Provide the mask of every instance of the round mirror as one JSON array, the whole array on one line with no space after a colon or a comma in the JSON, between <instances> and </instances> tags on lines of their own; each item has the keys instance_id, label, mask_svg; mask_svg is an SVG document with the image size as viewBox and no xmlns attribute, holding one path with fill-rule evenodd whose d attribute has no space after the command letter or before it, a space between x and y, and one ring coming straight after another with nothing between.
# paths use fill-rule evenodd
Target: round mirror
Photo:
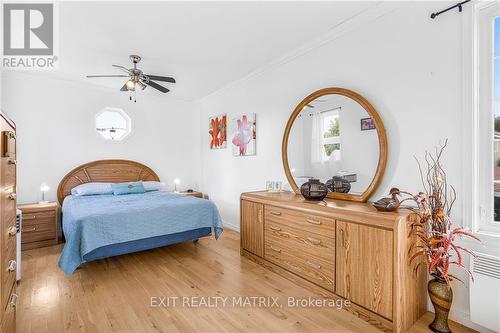
<instances>
[{"instance_id":1,"label":"round mirror","mask_svg":"<svg viewBox=\"0 0 500 333\"><path fill-rule=\"evenodd\" d=\"M387 141L384 126L378 114L371 104L360 95L350 90L339 88L326 88L313 93L304 99L294 110L286 126L282 147L283 162L288 181L296 193L300 193L300 186L313 177L328 185L328 197L333 198L366 202L381 180L386 165L387 153Z\"/></svg>"}]
</instances>

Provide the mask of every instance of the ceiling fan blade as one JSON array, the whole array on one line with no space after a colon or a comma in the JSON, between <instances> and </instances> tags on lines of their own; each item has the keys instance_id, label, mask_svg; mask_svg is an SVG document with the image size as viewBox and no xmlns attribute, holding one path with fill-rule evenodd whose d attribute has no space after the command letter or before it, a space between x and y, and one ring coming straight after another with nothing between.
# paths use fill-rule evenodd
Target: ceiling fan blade
<instances>
[{"instance_id":1,"label":"ceiling fan blade","mask_svg":"<svg viewBox=\"0 0 500 333\"><path fill-rule=\"evenodd\" d=\"M128 91L128 90L126 82L120 90L121 91Z\"/></svg>"},{"instance_id":2,"label":"ceiling fan blade","mask_svg":"<svg viewBox=\"0 0 500 333\"><path fill-rule=\"evenodd\" d=\"M130 70L123 66L117 65L111 65L114 67L120 69L125 72L129 74L130 74Z\"/></svg>"},{"instance_id":3,"label":"ceiling fan blade","mask_svg":"<svg viewBox=\"0 0 500 333\"><path fill-rule=\"evenodd\" d=\"M90 78L94 78L111 77L129 77L129 75L88 75L85 77Z\"/></svg>"},{"instance_id":4,"label":"ceiling fan blade","mask_svg":"<svg viewBox=\"0 0 500 333\"><path fill-rule=\"evenodd\" d=\"M164 93L166 93L170 91L170 90L154 82L150 81L145 81L144 83L147 85L151 86L151 87L156 89Z\"/></svg>"},{"instance_id":5,"label":"ceiling fan blade","mask_svg":"<svg viewBox=\"0 0 500 333\"><path fill-rule=\"evenodd\" d=\"M150 80L166 82L172 83L176 83L176 80L174 78L170 77L159 76L153 75L146 75Z\"/></svg>"}]
</instances>

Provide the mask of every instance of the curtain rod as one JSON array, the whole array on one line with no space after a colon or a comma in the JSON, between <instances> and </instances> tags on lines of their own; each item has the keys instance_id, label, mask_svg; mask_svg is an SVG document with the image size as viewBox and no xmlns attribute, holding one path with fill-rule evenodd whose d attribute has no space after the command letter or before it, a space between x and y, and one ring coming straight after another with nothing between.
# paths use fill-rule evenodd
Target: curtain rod
<instances>
[{"instance_id":1,"label":"curtain rod","mask_svg":"<svg viewBox=\"0 0 500 333\"><path fill-rule=\"evenodd\" d=\"M434 19L441 14L442 14L450 10L458 7L460 13L461 11L462 13L462 5L471 1L472 0L467 0L456 4L441 11L434 13L433 12L430 16L431 19Z\"/></svg>"}]
</instances>

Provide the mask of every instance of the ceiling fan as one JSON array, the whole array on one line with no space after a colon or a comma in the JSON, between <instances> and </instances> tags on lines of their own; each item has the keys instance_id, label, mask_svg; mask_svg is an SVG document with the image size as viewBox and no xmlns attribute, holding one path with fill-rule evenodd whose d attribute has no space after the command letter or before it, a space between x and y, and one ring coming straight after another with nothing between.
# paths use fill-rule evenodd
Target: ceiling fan
<instances>
[{"instance_id":1,"label":"ceiling fan","mask_svg":"<svg viewBox=\"0 0 500 333\"><path fill-rule=\"evenodd\" d=\"M121 88L120 91L127 91L134 92L138 90L144 90L148 86L160 91L161 92L166 93L170 91L169 89L153 81L159 81L171 83L177 83L173 77L169 77L145 74L143 71L137 68L137 64L141 61L141 57L137 55L130 55L129 57L133 64L133 68L127 69L126 67L118 65L111 65L126 73L127 74L115 75L86 75L87 78L119 77L129 78L126 82ZM130 95L130 101L132 98Z\"/></svg>"}]
</instances>

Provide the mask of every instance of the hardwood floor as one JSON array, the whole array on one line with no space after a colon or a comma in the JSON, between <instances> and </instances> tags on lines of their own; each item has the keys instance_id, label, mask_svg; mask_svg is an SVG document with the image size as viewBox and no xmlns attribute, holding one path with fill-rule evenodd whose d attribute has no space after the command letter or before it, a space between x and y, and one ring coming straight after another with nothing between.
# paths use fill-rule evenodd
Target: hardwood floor
<instances>
[{"instance_id":1,"label":"hardwood floor","mask_svg":"<svg viewBox=\"0 0 500 333\"><path fill-rule=\"evenodd\" d=\"M219 241L206 238L195 244L188 242L173 246L87 263L68 279L57 266L61 245L31 250L23 252L23 276L19 285L20 301L17 310L17 332L198 332L381 332L346 311L329 308L292 308L287 306L287 296L303 297L316 296L311 292L239 255L239 234L230 230L225 230ZM283 307L229 307L219 307L190 308L182 306L182 299L177 300L177 306L152 307L152 298L166 296L190 297L203 296L267 296L278 297ZM428 332L427 326L431 319L431 314L427 313L409 332ZM454 323L452 329L455 333L472 331ZM159 305L161 299L153 298L154 305Z\"/></svg>"}]
</instances>

